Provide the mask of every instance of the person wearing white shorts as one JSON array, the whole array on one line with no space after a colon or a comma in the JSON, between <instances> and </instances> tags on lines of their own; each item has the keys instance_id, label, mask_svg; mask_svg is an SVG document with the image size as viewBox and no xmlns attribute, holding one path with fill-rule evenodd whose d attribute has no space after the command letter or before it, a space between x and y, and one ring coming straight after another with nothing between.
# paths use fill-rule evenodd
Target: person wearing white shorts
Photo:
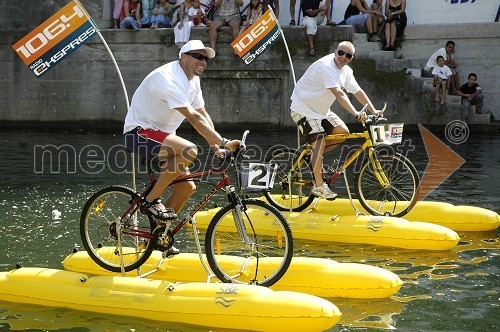
<instances>
[{"instance_id":1,"label":"person wearing white shorts","mask_svg":"<svg viewBox=\"0 0 500 332\"><path fill-rule=\"evenodd\" d=\"M329 16L330 5L329 1L326 1L326 5L320 6L321 0L303 0L301 4L303 15L301 25L306 26L306 32L308 40L309 48L308 54L311 56L315 56L314 41L314 37L317 32L317 26L322 24L325 18L325 16Z\"/></svg>"}]
</instances>

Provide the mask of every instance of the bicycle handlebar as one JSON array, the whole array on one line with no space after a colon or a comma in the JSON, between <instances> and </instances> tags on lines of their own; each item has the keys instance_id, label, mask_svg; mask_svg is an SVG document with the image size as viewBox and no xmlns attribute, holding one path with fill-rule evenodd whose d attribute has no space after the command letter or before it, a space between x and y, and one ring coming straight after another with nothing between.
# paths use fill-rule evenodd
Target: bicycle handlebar
<instances>
[{"instance_id":1,"label":"bicycle handlebar","mask_svg":"<svg viewBox=\"0 0 500 332\"><path fill-rule=\"evenodd\" d=\"M238 154L246 151L246 146L245 142L247 137L250 132L249 130L245 130L242 136L239 147L234 151L228 150L224 156L220 158L221 162L221 166L215 169L214 170L214 171L219 172L224 171L236 157Z\"/></svg>"},{"instance_id":2,"label":"bicycle handlebar","mask_svg":"<svg viewBox=\"0 0 500 332\"><path fill-rule=\"evenodd\" d=\"M376 114L366 115L366 120L362 122L364 124L372 122L378 123L376 122L380 121L387 121L387 118L385 118L381 115L378 115L384 113L387 107L387 102L385 102L383 108L379 114ZM368 106L368 104L365 104L360 113L365 112Z\"/></svg>"}]
</instances>

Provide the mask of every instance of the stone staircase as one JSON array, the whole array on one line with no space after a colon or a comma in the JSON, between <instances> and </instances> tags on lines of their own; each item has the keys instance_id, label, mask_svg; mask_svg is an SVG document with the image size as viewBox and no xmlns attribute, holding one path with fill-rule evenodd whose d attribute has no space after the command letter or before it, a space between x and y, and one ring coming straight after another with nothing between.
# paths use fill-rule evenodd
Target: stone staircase
<instances>
[{"instance_id":1,"label":"stone staircase","mask_svg":"<svg viewBox=\"0 0 500 332\"><path fill-rule=\"evenodd\" d=\"M375 68L379 71L391 72L406 71L408 75L408 79L406 84L410 87L410 91L416 94L423 94L428 96L428 101L427 108L432 117L439 117L441 121L463 120L461 106L461 97L453 95L446 95L446 105L440 105L434 102L435 92L435 87L433 87L433 78L421 77L422 68L415 68L421 64L414 61L407 61L399 51L383 51L380 42L369 42L367 33L353 33L353 42L356 48L356 57L360 59L370 59L375 61ZM468 124L490 124L490 114L476 114L475 106L471 106L467 121Z\"/></svg>"}]
</instances>

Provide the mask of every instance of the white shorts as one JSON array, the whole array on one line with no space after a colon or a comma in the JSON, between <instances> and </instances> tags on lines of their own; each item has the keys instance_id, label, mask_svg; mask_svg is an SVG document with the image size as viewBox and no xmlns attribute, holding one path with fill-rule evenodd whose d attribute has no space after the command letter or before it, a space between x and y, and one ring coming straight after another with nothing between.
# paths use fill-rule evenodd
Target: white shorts
<instances>
[{"instance_id":1,"label":"white shorts","mask_svg":"<svg viewBox=\"0 0 500 332\"><path fill-rule=\"evenodd\" d=\"M326 119L315 119L308 117L302 115L292 110L291 111L291 115L293 120L297 125L304 136L306 136L306 140L310 143L316 140L317 136L321 134L331 134L334 128L341 125L346 125L335 113L331 112L328 113Z\"/></svg>"},{"instance_id":2,"label":"white shorts","mask_svg":"<svg viewBox=\"0 0 500 332\"><path fill-rule=\"evenodd\" d=\"M301 25L306 26L306 34L309 35L315 35L317 31L317 26L321 24L324 21L325 15L321 14L322 15L318 15L315 17L311 17L307 16L303 17L301 24Z\"/></svg>"}]
</instances>

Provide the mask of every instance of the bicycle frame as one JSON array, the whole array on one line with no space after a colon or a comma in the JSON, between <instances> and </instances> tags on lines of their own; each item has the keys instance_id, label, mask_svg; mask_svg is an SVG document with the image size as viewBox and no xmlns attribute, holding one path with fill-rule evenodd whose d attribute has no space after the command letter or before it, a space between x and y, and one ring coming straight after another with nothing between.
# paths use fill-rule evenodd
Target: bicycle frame
<instances>
[{"instance_id":1,"label":"bicycle frame","mask_svg":"<svg viewBox=\"0 0 500 332\"><path fill-rule=\"evenodd\" d=\"M238 213L233 213L236 228L244 245L251 246L252 240L246 235L244 222L241 217L241 210L239 197L235 194L235 190L231 183L230 178L227 173L227 169L224 165L219 168L188 174L181 175L172 182L171 185L212 175L221 175L221 179L209 193L203 197L201 201L190 211L188 216L184 218L178 223L174 229L170 230L172 222L168 223L164 235L169 232L172 237L176 235L189 221L193 226L193 231L200 260L208 275L207 282L215 276L203 259L202 252L195 221L195 214L201 210L206 204L219 190L223 189L228 196L229 203L237 207ZM122 215L120 221L126 220L136 213L139 208L141 203L146 197L153 187L156 182L155 173L150 168L149 175L151 181ZM150 240L154 239L154 235L146 231L134 229L123 229L123 234L145 238ZM141 278L156 272L161 265L163 260L166 257L164 253L158 263L156 268L144 274L140 274ZM119 243L119 250L121 256L121 246ZM121 234L118 228L117 232Z\"/></svg>"},{"instance_id":2,"label":"bicycle frame","mask_svg":"<svg viewBox=\"0 0 500 332\"><path fill-rule=\"evenodd\" d=\"M368 150L368 154L369 160L375 171L375 175L381 186L385 188L389 186L389 181L382 169L380 164L377 159L373 157L373 140L371 132L365 123L363 123L364 132L360 133L338 134L325 135L325 146L328 142L337 141L343 141L353 139L365 139L364 143L346 159L342 165L336 168L332 176L331 176L325 180L330 184L338 178L342 174L344 174L344 178L350 201L357 214L359 211L353 202L347 179L345 175L345 170L366 150ZM303 165L305 156L310 154L312 150L312 144L306 144L306 148L302 150L296 162L293 164L292 169L300 168ZM291 199L291 181L289 181L290 201ZM292 206L291 200L289 205Z\"/></svg>"}]
</instances>

